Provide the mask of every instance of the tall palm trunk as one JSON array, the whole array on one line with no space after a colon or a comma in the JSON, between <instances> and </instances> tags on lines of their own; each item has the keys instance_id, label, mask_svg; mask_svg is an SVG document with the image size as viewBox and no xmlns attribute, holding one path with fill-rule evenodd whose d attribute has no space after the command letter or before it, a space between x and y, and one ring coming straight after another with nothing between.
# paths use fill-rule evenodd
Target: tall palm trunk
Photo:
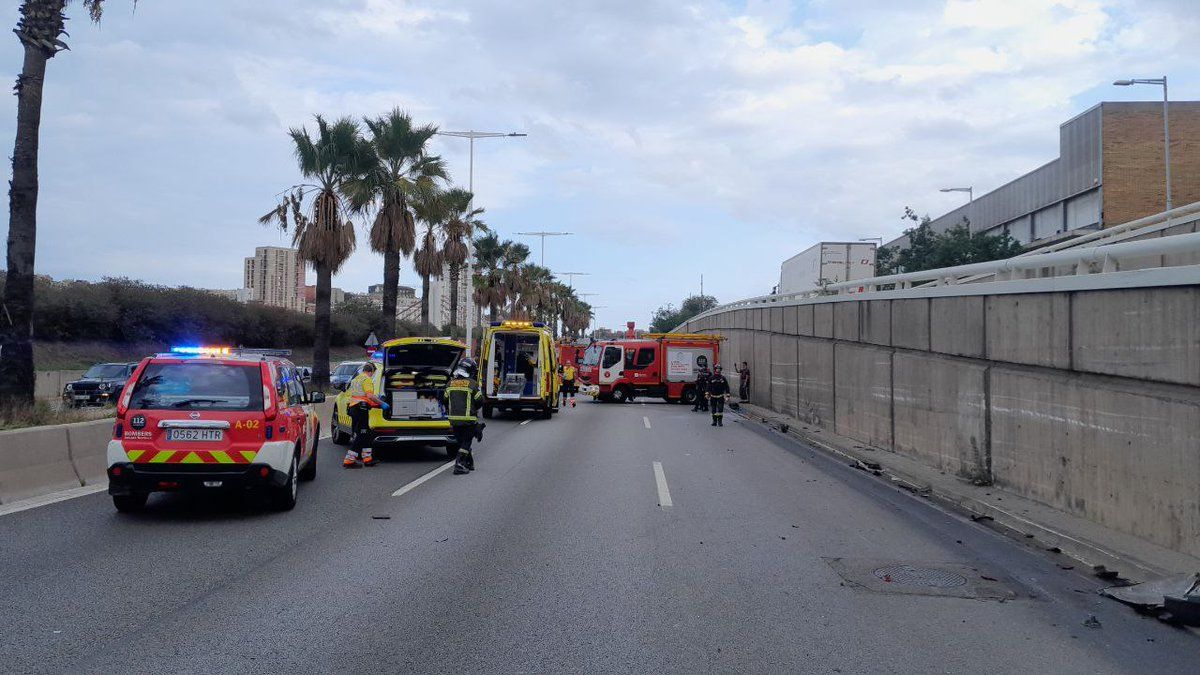
<instances>
[{"instance_id":1,"label":"tall palm trunk","mask_svg":"<svg viewBox=\"0 0 1200 675\"><path fill-rule=\"evenodd\" d=\"M331 304L332 270L328 264L319 262L315 264L317 280L315 292L315 317L312 383L315 389L320 390L328 386L330 371L329 357L331 334Z\"/></svg>"},{"instance_id":2,"label":"tall palm trunk","mask_svg":"<svg viewBox=\"0 0 1200 675\"><path fill-rule=\"evenodd\" d=\"M396 320L398 300L399 270L401 255L399 251L390 245L384 254L384 271L382 305L383 323L387 335L384 339L389 339L396 335Z\"/></svg>"},{"instance_id":3,"label":"tall palm trunk","mask_svg":"<svg viewBox=\"0 0 1200 675\"><path fill-rule=\"evenodd\" d=\"M0 397L29 403L33 403L35 382L32 341L36 231L36 212L39 186L38 177L38 152L44 78L50 53L41 47L24 44L24 64L16 89L18 100L17 126L13 156L13 172L10 191L10 219L7 243L7 276L0 323ZM42 10L60 17L65 0L49 0L42 3Z\"/></svg>"},{"instance_id":4,"label":"tall palm trunk","mask_svg":"<svg viewBox=\"0 0 1200 675\"><path fill-rule=\"evenodd\" d=\"M421 322L423 326L430 324L430 275L422 275L422 290L421 313Z\"/></svg>"},{"instance_id":5,"label":"tall palm trunk","mask_svg":"<svg viewBox=\"0 0 1200 675\"><path fill-rule=\"evenodd\" d=\"M489 306L489 322L495 323L494 322L498 321L498 313L499 309L496 303L492 302Z\"/></svg>"},{"instance_id":6,"label":"tall palm trunk","mask_svg":"<svg viewBox=\"0 0 1200 675\"><path fill-rule=\"evenodd\" d=\"M454 325L458 325L459 282L462 270L461 266L454 264L449 265L449 276L451 289L450 292L450 324Z\"/></svg>"}]
</instances>

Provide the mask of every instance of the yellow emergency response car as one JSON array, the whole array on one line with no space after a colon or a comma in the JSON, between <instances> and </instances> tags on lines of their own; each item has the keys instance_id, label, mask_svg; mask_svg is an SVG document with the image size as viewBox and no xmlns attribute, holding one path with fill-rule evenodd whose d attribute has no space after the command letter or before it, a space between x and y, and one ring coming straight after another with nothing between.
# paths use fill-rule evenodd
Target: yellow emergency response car
<instances>
[{"instance_id":1,"label":"yellow emergency response car","mask_svg":"<svg viewBox=\"0 0 1200 675\"><path fill-rule=\"evenodd\" d=\"M541 322L516 321L492 322L485 331L480 348L479 373L483 415L490 419L496 411L534 410L544 419L549 419L558 409L559 380L557 375L558 351L551 331Z\"/></svg>"},{"instance_id":2,"label":"yellow emergency response car","mask_svg":"<svg viewBox=\"0 0 1200 675\"><path fill-rule=\"evenodd\" d=\"M375 392L388 405L388 409L372 408L369 412L369 426L374 433L374 445L403 444L442 445L452 458L459 450L447 415L446 388L453 378L466 376L456 370L466 351L466 344L450 338L409 337L390 340L379 346L379 365L374 374ZM336 399L331 427L334 443L342 444L349 443L352 427L347 408L350 400L350 393L343 391Z\"/></svg>"}]
</instances>

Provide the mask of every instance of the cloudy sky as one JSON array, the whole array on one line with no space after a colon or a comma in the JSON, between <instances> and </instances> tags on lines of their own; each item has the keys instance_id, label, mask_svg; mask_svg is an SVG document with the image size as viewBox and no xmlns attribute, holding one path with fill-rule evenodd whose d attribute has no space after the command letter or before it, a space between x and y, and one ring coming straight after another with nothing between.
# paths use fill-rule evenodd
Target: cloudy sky
<instances>
[{"instance_id":1,"label":"cloudy sky","mask_svg":"<svg viewBox=\"0 0 1200 675\"><path fill-rule=\"evenodd\" d=\"M38 270L58 278L135 277L162 284L223 288L240 287L242 259L256 246L283 243L281 235L255 222L298 177L285 129L311 123L312 114L374 116L396 106L447 130L525 131L529 137L479 142L476 155L475 191L491 225L506 237L525 230L566 230L575 236L548 240L545 259L551 269L592 273L575 281L597 306L601 325L646 324L654 308L699 290L700 281L723 302L771 290L781 260L821 240L897 235L905 205L937 216L962 200L937 188L968 183L980 194L1057 156L1058 124L1099 101L1153 98L1157 90L1111 87L1113 78L1170 75L1174 99L1199 99L1200 15L1193 0L461 0L140 0L109 0L103 25L88 25L74 1L71 49L50 62L43 120ZM362 247L334 283L357 292L381 279L382 260ZM466 142L447 138L436 143L457 181L467 184ZM0 142L11 143L15 121L14 97L0 111ZM11 37L0 48L0 60L15 78L22 56ZM17 3L9 2L0 19L15 25ZM410 268L401 282L420 286Z\"/></svg>"}]
</instances>

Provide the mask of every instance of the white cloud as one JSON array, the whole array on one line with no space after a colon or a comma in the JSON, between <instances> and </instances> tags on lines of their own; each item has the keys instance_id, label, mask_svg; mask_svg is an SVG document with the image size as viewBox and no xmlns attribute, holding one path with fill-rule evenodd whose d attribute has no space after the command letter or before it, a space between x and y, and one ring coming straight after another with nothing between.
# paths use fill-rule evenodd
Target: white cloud
<instances>
[{"instance_id":1,"label":"white cloud","mask_svg":"<svg viewBox=\"0 0 1200 675\"><path fill-rule=\"evenodd\" d=\"M469 0L217 0L203 4L141 3L135 16L113 13L101 30L76 25L72 51L52 61L48 88L42 216L48 232L66 235L100 220L103 231L132 231L172 254L189 256L191 279L172 279L170 267L145 268L157 281L235 286L243 252L275 236L252 222L295 177L283 130L323 115L375 115L397 105L445 128L528 131L529 138L490 141L477 147L476 185L481 205L504 233L528 229L574 229L575 241L550 250L571 252L571 266L591 268L586 282L609 309L602 323L647 319L654 306L680 300L703 270L707 287L725 299L769 290L779 261L818 239L896 234L903 205L936 213L958 202L936 188L965 181L982 193L1055 157L1058 124L1098 100L1139 95L1107 87L1113 78L1168 73L1179 97L1194 98L1199 19L1190 0L813 0L809 2L696 0L593 0L588 2ZM78 276L142 273L139 268L121 269L114 238L96 235L83 256L42 238L41 270ZM361 251L338 279L341 286L359 290L379 277L379 260ZM466 148L442 138L437 144L459 182L467 182ZM116 146L121 147L120 166L98 172ZM15 67L20 57L14 40L0 55ZM175 203L163 204L145 194L169 194ZM11 137L11 106L0 132Z\"/></svg>"}]
</instances>

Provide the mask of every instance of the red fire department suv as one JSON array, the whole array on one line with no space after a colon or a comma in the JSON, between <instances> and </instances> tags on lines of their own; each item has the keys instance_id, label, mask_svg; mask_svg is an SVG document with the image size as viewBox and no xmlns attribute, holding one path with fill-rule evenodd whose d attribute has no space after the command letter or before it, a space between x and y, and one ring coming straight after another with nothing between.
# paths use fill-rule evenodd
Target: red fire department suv
<instances>
[{"instance_id":1,"label":"red fire department suv","mask_svg":"<svg viewBox=\"0 0 1200 675\"><path fill-rule=\"evenodd\" d=\"M107 450L109 491L119 512L141 510L152 491L186 491L255 490L266 494L274 507L285 511L296 505L298 481L315 479L320 428L312 404L324 401L324 393L308 393L296 367L284 357L288 352L265 350L238 350L225 347L175 347L172 352L143 359L120 394L113 436Z\"/></svg>"}]
</instances>

